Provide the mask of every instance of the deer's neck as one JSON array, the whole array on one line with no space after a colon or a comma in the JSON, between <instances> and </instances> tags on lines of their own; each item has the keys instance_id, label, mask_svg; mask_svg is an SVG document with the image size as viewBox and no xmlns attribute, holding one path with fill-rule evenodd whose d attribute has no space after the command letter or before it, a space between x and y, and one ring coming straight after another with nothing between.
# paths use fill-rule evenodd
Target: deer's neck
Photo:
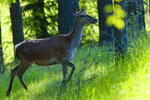
<instances>
[{"instance_id":1,"label":"deer's neck","mask_svg":"<svg viewBox=\"0 0 150 100\"><path fill-rule=\"evenodd\" d=\"M69 35L69 36L71 40L71 41L70 44L71 42L71 47L74 48L76 48L79 44L81 40L82 36L83 28L84 25L79 22L75 19L75 20L72 31L71 32Z\"/></svg>"}]
</instances>

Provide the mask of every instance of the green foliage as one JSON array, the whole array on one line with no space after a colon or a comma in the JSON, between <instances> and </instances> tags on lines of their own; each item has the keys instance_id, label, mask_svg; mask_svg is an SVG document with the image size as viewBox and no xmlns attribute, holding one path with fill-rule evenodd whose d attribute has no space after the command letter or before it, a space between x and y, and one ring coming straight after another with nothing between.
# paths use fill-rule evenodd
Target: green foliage
<instances>
[{"instance_id":1,"label":"green foliage","mask_svg":"<svg viewBox=\"0 0 150 100\"><path fill-rule=\"evenodd\" d=\"M1 22L2 36L2 44L3 50L4 64L5 64L9 63L13 61L13 54L14 50L12 40L11 26L9 14L9 5L5 5L1 6Z\"/></svg>"},{"instance_id":2,"label":"green foliage","mask_svg":"<svg viewBox=\"0 0 150 100\"><path fill-rule=\"evenodd\" d=\"M27 84L29 88L28 92L25 92L18 79L19 78L15 78L13 86L11 95L9 97L5 97L5 92L7 89L9 78L8 71L3 74L0 78L0 99L5 100L32 100L36 99L41 100L50 100L48 99L57 100L95 100L134 100L138 99L143 100L149 100L150 97L149 92L150 87L149 83L150 83L149 77L150 71L150 66L149 62L150 58L150 36L143 32L142 32L137 41L135 39L135 43L131 44L132 49L131 47L128 51L124 59L119 62L118 66L113 66L115 65L114 60L114 51L110 51L103 52L111 46L102 48L97 46L85 48L79 48L75 57L72 61L76 66L76 69L71 81L67 83L66 89L61 86L62 74L61 69L58 65L49 67L41 67L34 65L30 68L29 68L24 77ZM8 66L12 68L12 65ZM68 68L68 72L71 70Z\"/></svg>"},{"instance_id":3,"label":"green foliage","mask_svg":"<svg viewBox=\"0 0 150 100\"><path fill-rule=\"evenodd\" d=\"M46 18L49 24L48 27L48 32L53 35L54 34L58 34L58 21L57 23L58 19L58 6L57 2L58 4L57 0L48 0L46 1L47 0L44 1L45 5L45 10L44 8Z\"/></svg>"},{"instance_id":4,"label":"green foliage","mask_svg":"<svg viewBox=\"0 0 150 100\"><path fill-rule=\"evenodd\" d=\"M17 1L15 0L1 0L0 3L0 5L9 5L9 7L11 3L15 3Z\"/></svg>"},{"instance_id":5,"label":"green foliage","mask_svg":"<svg viewBox=\"0 0 150 100\"><path fill-rule=\"evenodd\" d=\"M44 29L44 26L46 30L49 34L49 36L45 36L45 37L49 37L53 35L58 33L57 24L57 20L58 10L57 12L58 6L57 1L53 0L49 1L50 0L44 0L44 12L38 7L41 6L42 6L40 2L42 1L39 0L27 0L29 1L25 1L20 4L22 4L23 14L22 12L23 16L24 28L25 38L36 38L36 37L40 38L41 35L45 33L47 33L43 31L42 26Z\"/></svg>"}]
</instances>

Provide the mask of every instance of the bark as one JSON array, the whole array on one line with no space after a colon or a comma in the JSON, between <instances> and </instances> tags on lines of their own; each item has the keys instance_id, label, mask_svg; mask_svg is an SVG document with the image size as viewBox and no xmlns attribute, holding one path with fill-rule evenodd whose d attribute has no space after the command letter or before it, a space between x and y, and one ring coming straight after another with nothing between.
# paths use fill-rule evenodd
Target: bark
<instances>
[{"instance_id":1,"label":"bark","mask_svg":"<svg viewBox=\"0 0 150 100\"><path fill-rule=\"evenodd\" d=\"M22 16L21 11L20 4L19 0L15 0L17 1L15 3L11 3L10 12L11 21L11 25L13 37L13 44L15 45L23 41L24 40L23 27Z\"/></svg>"},{"instance_id":2,"label":"bark","mask_svg":"<svg viewBox=\"0 0 150 100\"><path fill-rule=\"evenodd\" d=\"M128 8L128 19L130 19L129 23L128 21L129 27L130 25L132 29L133 28L137 31L139 31L144 28L145 28L145 18L144 5L144 1L142 0L135 0L133 1L131 0L127 2ZM134 24L137 23L139 24Z\"/></svg>"},{"instance_id":3,"label":"bark","mask_svg":"<svg viewBox=\"0 0 150 100\"><path fill-rule=\"evenodd\" d=\"M73 10L72 10L74 6L78 11L79 9L79 7L78 0L58 0L58 29L60 34L65 34L69 33L72 29L74 21L74 19Z\"/></svg>"},{"instance_id":4,"label":"bark","mask_svg":"<svg viewBox=\"0 0 150 100\"><path fill-rule=\"evenodd\" d=\"M3 64L2 37L1 36L2 34L1 34L1 18L0 18L0 65L2 65ZM0 69L1 69L1 66ZM1 17L1 16L0 16Z\"/></svg>"},{"instance_id":5,"label":"bark","mask_svg":"<svg viewBox=\"0 0 150 100\"><path fill-rule=\"evenodd\" d=\"M0 17L0 73L1 75L4 71L5 70L2 65L3 65L3 56L2 45L2 41L1 32L2 34L1 27L1 16ZM0 10L0 15L1 15L1 11Z\"/></svg>"},{"instance_id":6,"label":"bark","mask_svg":"<svg viewBox=\"0 0 150 100\"><path fill-rule=\"evenodd\" d=\"M106 14L104 11L104 7L109 4L112 4L112 0L97 0L98 4L98 9L99 23L99 41L100 45L103 41L112 41L112 39L113 27L108 27L106 24L106 19L109 14Z\"/></svg>"},{"instance_id":7,"label":"bark","mask_svg":"<svg viewBox=\"0 0 150 100\"><path fill-rule=\"evenodd\" d=\"M139 25L139 30L143 29L144 28L145 30L145 18L144 5L144 0L138 0L138 4L137 11L140 13L138 17Z\"/></svg>"}]
</instances>

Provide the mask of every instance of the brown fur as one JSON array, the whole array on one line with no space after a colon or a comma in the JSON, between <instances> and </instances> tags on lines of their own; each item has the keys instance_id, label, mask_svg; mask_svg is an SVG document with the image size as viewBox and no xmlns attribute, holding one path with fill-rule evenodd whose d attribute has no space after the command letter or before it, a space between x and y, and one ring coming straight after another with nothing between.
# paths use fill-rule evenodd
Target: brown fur
<instances>
[{"instance_id":1,"label":"brown fur","mask_svg":"<svg viewBox=\"0 0 150 100\"><path fill-rule=\"evenodd\" d=\"M62 64L64 58L70 57L69 56L69 52L67 52L71 50L71 48L69 46L70 40L67 35L57 35L59 36L55 36L51 38L32 40L27 40L22 42L16 46L16 54L17 58L19 58L21 60L25 59L31 61L29 62L34 62L38 64L39 62L37 61L43 61L48 59L55 58L57 62L54 63L57 63ZM39 64L41 65L45 65L44 62L43 64ZM52 64L47 64L50 65Z\"/></svg>"}]
</instances>

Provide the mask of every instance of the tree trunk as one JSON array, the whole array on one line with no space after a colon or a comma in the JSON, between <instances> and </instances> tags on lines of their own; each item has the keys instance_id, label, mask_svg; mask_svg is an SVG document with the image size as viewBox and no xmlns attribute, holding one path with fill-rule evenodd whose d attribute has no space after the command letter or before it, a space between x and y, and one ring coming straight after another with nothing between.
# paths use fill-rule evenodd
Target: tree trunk
<instances>
[{"instance_id":1,"label":"tree trunk","mask_svg":"<svg viewBox=\"0 0 150 100\"><path fill-rule=\"evenodd\" d=\"M11 25L13 37L13 44L15 45L23 41L24 40L23 29L22 15L21 11L20 4L19 0L15 0L17 1L15 3L11 3L10 12L11 21Z\"/></svg>"},{"instance_id":2,"label":"tree trunk","mask_svg":"<svg viewBox=\"0 0 150 100\"><path fill-rule=\"evenodd\" d=\"M150 0L148 1L149 11L149 15L150 13Z\"/></svg>"},{"instance_id":3,"label":"tree trunk","mask_svg":"<svg viewBox=\"0 0 150 100\"><path fill-rule=\"evenodd\" d=\"M2 47L2 43L1 30L1 16L0 17L0 74L4 72L4 68L2 67L3 63L3 54ZM0 16L1 14L1 12L0 10Z\"/></svg>"},{"instance_id":4,"label":"tree trunk","mask_svg":"<svg viewBox=\"0 0 150 100\"><path fill-rule=\"evenodd\" d=\"M58 29L60 34L66 34L70 32L72 30L74 19L73 11L72 10L74 6L78 11L79 9L79 7L78 0L58 0Z\"/></svg>"},{"instance_id":5,"label":"tree trunk","mask_svg":"<svg viewBox=\"0 0 150 100\"><path fill-rule=\"evenodd\" d=\"M119 30L115 28L115 34L114 32L115 36L115 53L116 59L115 57L116 64L118 61L118 57L120 60L120 57L124 57L124 56L126 53L128 46L128 40L127 25L127 0L124 0L120 3L123 8L126 12L126 17L124 18L125 24L125 28L121 30Z\"/></svg>"},{"instance_id":6,"label":"tree trunk","mask_svg":"<svg viewBox=\"0 0 150 100\"><path fill-rule=\"evenodd\" d=\"M145 29L145 18L144 5L144 0L138 0L138 5L137 10L139 13L138 19L139 23L139 30L144 29Z\"/></svg>"},{"instance_id":7,"label":"tree trunk","mask_svg":"<svg viewBox=\"0 0 150 100\"><path fill-rule=\"evenodd\" d=\"M109 4L113 5L112 4L112 0L97 0L98 4L98 8L99 22L99 41L100 45L103 41L112 41L112 39L113 27L108 27L106 24L106 19L109 14L106 14L104 11L104 7Z\"/></svg>"},{"instance_id":8,"label":"tree trunk","mask_svg":"<svg viewBox=\"0 0 150 100\"><path fill-rule=\"evenodd\" d=\"M0 18L0 65L4 64L3 63L3 54L2 47L2 43L1 30L1 15ZM1 68L0 67L0 69L1 69Z\"/></svg>"},{"instance_id":9,"label":"tree trunk","mask_svg":"<svg viewBox=\"0 0 150 100\"><path fill-rule=\"evenodd\" d=\"M145 28L145 20L144 5L144 1L142 0L137 0L131 1L131 0L127 2L128 8L128 19L130 19L130 21L128 23L130 28L131 26L132 30L137 31L137 32L144 28ZM134 33L133 35L135 35ZM136 23L138 24L135 24Z\"/></svg>"}]
</instances>

